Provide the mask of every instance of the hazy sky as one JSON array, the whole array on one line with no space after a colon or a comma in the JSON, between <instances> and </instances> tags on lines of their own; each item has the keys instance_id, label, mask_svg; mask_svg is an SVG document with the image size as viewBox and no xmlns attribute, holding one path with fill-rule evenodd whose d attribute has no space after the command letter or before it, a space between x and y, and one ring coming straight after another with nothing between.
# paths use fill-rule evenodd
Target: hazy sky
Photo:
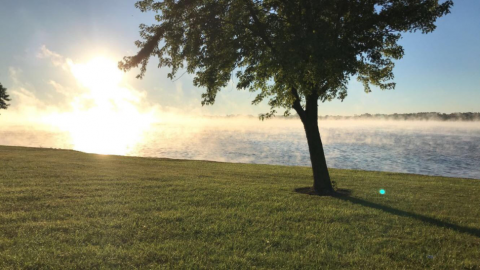
<instances>
[{"instance_id":1,"label":"hazy sky","mask_svg":"<svg viewBox=\"0 0 480 270\"><path fill-rule=\"evenodd\" d=\"M117 62L125 55L131 55L137 52L133 42L139 38L138 24L153 22L154 13L142 13L134 7L135 1L91 0L74 1L58 0L2 0L0 10L0 37L1 42L0 59L0 82L11 91L26 90L47 106L64 106L65 99L58 89L59 85L66 91L80 87L70 72L65 72L63 64L56 63L55 59L69 59L76 63L84 63L101 55ZM381 91L376 89L370 94L364 93L361 85L354 80L350 83L347 99L342 103L338 101L328 102L320 105L320 115L349 115L367 113L400 113L434 111L447 113L454 112L480 111L480 15L480 0L457 0L451 14L438 20L438 28L434 33L423 35L419 33L405 35L401 42L405 49L405 57L397 63L394 71L397 88L393 91ZM174 83L166 78L167 70L156 69L156 60L152 62L144 80L135 80L136 71L128 72L123 82L136 90L145 92L145 99L166 109L170 108L187 113L191 111L202 114L257 114L268 110L267 104L252 107L250 103L255 94L244 91L236 91L232 85L222 91L213 107L201 108L200 97L203 90L192 86L192 76L187 74ZM14 98L11 108L27 106ZM50 57L45 57L46 50L42 51L42 46L50 52Z\"/></svg>"}]
</instances>

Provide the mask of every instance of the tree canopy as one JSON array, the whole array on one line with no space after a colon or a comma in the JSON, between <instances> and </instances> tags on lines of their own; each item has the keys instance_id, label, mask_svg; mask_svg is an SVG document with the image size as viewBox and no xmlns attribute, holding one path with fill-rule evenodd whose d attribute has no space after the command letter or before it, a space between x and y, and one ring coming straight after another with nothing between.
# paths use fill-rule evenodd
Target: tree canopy
<instances>
[{"instance_id":1,"label":"tree canopy","mask_svg":"<svg viewBox=\"0 0 480 270\"><path fill-rule=\"evenodd\" d=\"M9 105L8 103L7 105L7 101L10 101L9 95L6 92L7 89L3 87L3 86L0 82L0 109L7 109Z\"/></svg>"},{"instance_id":2,"label":"tree canopy","mask_svg":"<svg viewBox=\"0 0 480 270\"><path fill-rule=\"evenodd\" d=\"M141 65L139 78L143 77L150 57L159 58L159 67L169 67L171 71L168 76L172 79L179 69L185 68L190 74L195 74L193 82L195 86L207 88L202 97L202 105L214 104L217 93L228 84L234 72L238 78L236 88L259 92L252 103L256 104L267 98L272 109L266 116L271 116L277 108L284 108L287 115L292 107L298 112L306 108L309 95L324 101L336 98L343 100L347 95L347 83L352 76L356 76L367 92L371 92L371 85L384 89L394 89L393 60L403 58L404 50L398 43L402 33L420 31L426 34L434 30L436 19L450 12L453 1L425 0L251 0L166 0L162 1L144 0L135 4L142 12L155 11L158 24L140 26L142 40L135 43L141 50L134 56L125 57L118 67L125 71Z\"/></svg>"}]
</instances>

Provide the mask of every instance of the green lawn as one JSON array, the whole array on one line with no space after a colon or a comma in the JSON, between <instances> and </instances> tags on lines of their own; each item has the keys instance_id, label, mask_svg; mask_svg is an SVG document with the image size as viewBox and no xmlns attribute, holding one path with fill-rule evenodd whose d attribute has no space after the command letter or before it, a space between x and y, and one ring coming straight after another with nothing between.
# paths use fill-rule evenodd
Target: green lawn
<instances>
[{"instance_id":1,"label":"green lawn","mask_svg":"<svg viewBox=\"0 0 480 270\"><path fill-rule=\"evenodd\" d=\"M480 269L480 180L462 179L403 174L331 169L331 176L338 186L351 192L351 196L333 197L310 196L294 190L312 185L311 170L305 167L272 166L96 155L72 151L0 146L0 269L94 269L98 268L147 269L165 268L238 269L423 269ZM385 195L378 194L381 187L387 191Z\"/></svg>"}]
</instances>

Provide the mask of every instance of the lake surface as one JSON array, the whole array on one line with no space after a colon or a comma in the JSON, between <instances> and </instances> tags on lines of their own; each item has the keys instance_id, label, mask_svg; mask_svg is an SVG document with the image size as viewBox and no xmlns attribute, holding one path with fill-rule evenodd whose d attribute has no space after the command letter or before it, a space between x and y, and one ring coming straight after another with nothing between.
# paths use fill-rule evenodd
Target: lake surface
<instances>
[{"instance_id":1,"label":"lake surface","mask_svg":"<svg viewBox=\"0 0 480 270\"><path fill-rule=\"evenodd\" d=\"M320 121L320 130L325 150L328 166L334 168L340 168L410 173L480 179L480 122L432 122L410 121L338 121ZM256 119L221 118L162 123L153 125L137 142L132 142L126 155L183 159L192 159L231 162L303 166L310 166L309 154L303 128L299 120L269 120L261 122ZM26 127L0 128L0 145L12 145L76 149L67 132L58 130L34 129Z\"/></svg>"}]
</instances>

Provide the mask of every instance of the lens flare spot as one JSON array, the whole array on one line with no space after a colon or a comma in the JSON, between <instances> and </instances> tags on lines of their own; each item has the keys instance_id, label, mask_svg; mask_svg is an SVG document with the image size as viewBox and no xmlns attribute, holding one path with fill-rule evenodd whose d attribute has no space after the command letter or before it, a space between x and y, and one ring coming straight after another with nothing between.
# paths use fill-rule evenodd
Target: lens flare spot
<instances>
[{"instance_id":1,"label":"lens flare spot","mask_svg":"<svg viewBox=\"0 0 480 270\"><path fill-rule=\"evenodd\" d=\"M380 189L379 192L382 196L383 195L386 193L384 189Z\"/></svg>"}]
</instances>

